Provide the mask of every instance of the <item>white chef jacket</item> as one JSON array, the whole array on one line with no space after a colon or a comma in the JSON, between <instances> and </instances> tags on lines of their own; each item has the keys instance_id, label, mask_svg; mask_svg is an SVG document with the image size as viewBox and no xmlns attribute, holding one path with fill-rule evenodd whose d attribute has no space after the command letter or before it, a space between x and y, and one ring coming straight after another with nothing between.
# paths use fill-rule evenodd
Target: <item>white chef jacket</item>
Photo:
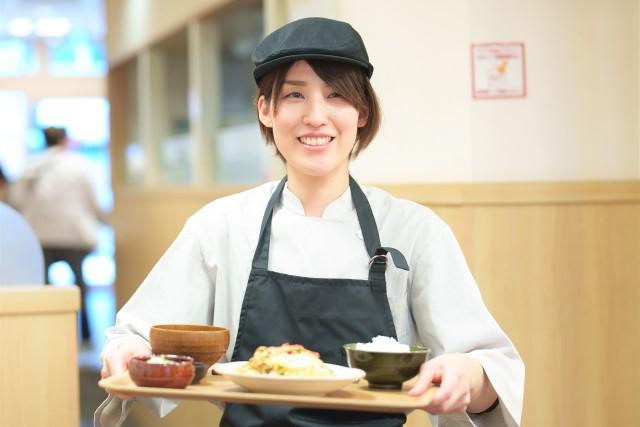
<instances>
[{"instance_id":1,"label":"white chef jacket","mask_svg":"<svg viewBox=\"0 0 640 427\"><path fill-rule=\"evenodd\" d=\"M394 247L403 253L410 267L408 272L395 267L390 259L386 274L387 294L399 342L406 344L422 343L431 349L433 356L455 352L466 353L480 361L499 397L500 404L493 412L480 415L455 414L430 417L433 426L519 426L521 416L524 386L524 365L513 345L486 308L459 246L449 227L429 209L410 201L398 199L379 189L363 187L377 223L382 246ZM131 298L118 313L116 325L107 331L105 354L133 334L148 340L149 329L155 323L209 323L230 328L230 345L223 361L231 359L237 334L241 308L264 211L277 182L270 182L248 191L215 200L192 216L182 231ZM281 200L274 209L269 258L269 270L305 277L367 279L369 259L349 190L326 207L322 217L306 217L300 201L285 187ZM176 406L155 398L156 410L162 415ZM126 406L112 405L118 412Z\"/></svg>"},{"instance_id":2,"label":"white chef jacket","mask_svg":"<svg viewBox=\"0 0 640 427\"><path fill-rule=\"evenodd\" d=\"M98 202L90 164L80 155L64 148L55 146L47 149L29 165L20 179L9 187L8 202L20 212L33 229L43 247L68 248L92 250L97 244L99 223L105 219Z\"/></svg>"}]
</instances>

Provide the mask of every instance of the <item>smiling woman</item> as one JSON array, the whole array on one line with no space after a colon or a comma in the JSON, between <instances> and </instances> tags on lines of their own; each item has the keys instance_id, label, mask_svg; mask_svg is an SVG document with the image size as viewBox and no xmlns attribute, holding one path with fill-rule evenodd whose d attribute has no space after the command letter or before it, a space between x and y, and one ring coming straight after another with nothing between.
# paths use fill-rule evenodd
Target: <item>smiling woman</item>
<instances>
[{"instance_id":1,"label":"smiling woman","mask_svg":"<svg viewBox=\"0 0 640 427\"><path fill-rule=\"evenodd\" d=\"M105 346L103 377L118 374L129 358L148 351L146 344L148 325L169 320L187 323L211 323L229 328L231 343L224 359L241 366L259 350L291 342L317 351L325 364L347 366L344 344L370 341L375 336L390 337L405 345L425 344L435 357L421 365L416 383L407 393L420 398L436 383L441 385L422 409L434 414L432 425L518 426L520 421L524 383L524 367L516 350L486 308L456 240L448 226L429 209L372 187L361 187L349 172L350 160L370 144L380 124L378 101L369 81L373 70L361 37L348 23L322 18L306 18L289 23L266 37L253 51L254 77L258 86L257 111L263 135L285 162L287 176L278 182L270 182L250 190L213 201L190 218L181 234L119 313L116 326L109 331L109 343ZM399 427L407 421L404 413L383 414L364 411L311 410L285 406L268 406L253 404L226 403L220 426L229 427L253 425L276 426L369 426ZM110 407L119 412L124 407L117 401ZM168 402L159 402L165 413Z\"/></svg>"}]
</instances>

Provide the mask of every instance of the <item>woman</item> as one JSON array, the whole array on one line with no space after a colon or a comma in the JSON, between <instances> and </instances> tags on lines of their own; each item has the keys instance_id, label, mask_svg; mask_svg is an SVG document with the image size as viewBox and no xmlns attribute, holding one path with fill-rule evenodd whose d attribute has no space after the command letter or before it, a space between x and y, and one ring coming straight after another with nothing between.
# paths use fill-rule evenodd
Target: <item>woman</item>
<instances>
[{"instance_id":1,"label":"woman","mask_svg":"<svg viewBox=\"0 0 640 427\"><path fill-rule=\"evenodd\" d=\"M209 323L228 327L231 331L230 360L247 360L258 345L278 345L284 342L300 343L320 353L325 362L345 364L342 344L349 342L366 342L376 335L391 336L408 345L419 341L431 348L435 357L424 364L410 395L422 395L433 383L441 386L425 410L434 415L432 425L514 426L519 424L525 371L517 352L486 309L452 232L432 211L409 201L396 199L379 189L361 188L349 174L349 161L370 144L380 124L379 106L369 80L373 70L359 34L346 23L320 18L308 18L289 23L264 39L254 52L255 77L259 90L257 109L262 133L286 163L287 175L280 183L268 183L248 191L214 201L190 218L183 231L118 315L117 325L108 332L109 341L103 353L103 377L122 372L132 355L149 353L148 332L151 324L172 322ZM405 421L405 414L378 414L227 404L222 420L222 426L279 426L356 425L401 426Z\"/></svg>"}]
</instances>

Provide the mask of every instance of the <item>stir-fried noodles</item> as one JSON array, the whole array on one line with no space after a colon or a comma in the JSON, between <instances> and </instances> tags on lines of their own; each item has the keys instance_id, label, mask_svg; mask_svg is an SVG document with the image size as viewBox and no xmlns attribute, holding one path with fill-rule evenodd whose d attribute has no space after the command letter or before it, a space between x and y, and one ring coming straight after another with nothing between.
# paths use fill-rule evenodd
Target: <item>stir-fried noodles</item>
<instances>
[{"instance_id":1,"label":"stir-fried noodles","mask_svg":"<svg viewBox=\"0 0 640 427\"><path fill-rule=\"evenodd\" d=\"M334 377L333 371L326 366L320 358L318 353L308 350L303 345L286 343L280 346L274 347L261 346L257 348L248 363L237 370L238 373L282 376L320 378L329 378Z\"/></svg>"}]
</instances>

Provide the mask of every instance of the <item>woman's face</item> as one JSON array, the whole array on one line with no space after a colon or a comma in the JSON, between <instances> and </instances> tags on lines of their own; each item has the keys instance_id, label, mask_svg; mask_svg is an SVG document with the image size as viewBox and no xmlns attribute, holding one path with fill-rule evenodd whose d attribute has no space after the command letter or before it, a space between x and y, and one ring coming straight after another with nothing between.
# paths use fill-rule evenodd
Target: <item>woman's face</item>
<instances>
[{"instance_id":1,"label":"woman's face","mask_svg":"<svg viewBox=\"0 0 640 427\"><path fill-rule=\"evenodd\" d=\"M326 177L333 174L347 173L350 153L355 143L358 128L366 125L366 115L361 119L358 110L338 94L316 74L306 61L296 61L288 71L280 94L269 103L262 96L258 101L259 119L267 127L272 128L275 142L277 148L286 161L289 175L295 174L310 177ZM277 111L274 112L274 104L277 100Z\"/></svg>"}]
</instances>

